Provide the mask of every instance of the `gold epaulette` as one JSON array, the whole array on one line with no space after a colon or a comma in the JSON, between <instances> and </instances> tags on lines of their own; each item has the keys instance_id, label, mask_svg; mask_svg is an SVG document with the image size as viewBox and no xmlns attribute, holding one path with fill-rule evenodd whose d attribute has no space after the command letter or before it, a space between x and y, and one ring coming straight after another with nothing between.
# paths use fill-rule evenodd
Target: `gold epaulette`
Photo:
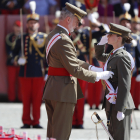
<instances>
[{"instance_id":1,"label":"gold epaulette","mask_svg":"<svg viewBox=\"0 0 140 140\"><path fill-rule=\"evenodd\" d=\"M13 33L11 33L7 35L6 38L6 43L10 46L11 46L12 51L13 50L15 46L16 42L16 38L12 43L9 39L12 34Z\"/></svg>"}]
</instances>

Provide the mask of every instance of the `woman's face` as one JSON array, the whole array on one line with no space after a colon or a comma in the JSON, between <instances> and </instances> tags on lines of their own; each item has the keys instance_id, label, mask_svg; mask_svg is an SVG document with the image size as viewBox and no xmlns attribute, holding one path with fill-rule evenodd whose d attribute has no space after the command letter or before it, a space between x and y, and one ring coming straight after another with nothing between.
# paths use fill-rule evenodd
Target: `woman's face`
<instances>
[{"instance_id":1,"label":"woman's face","mask_svg":"<svg viewBox=\"0 0 140 140\"><path fill-rule=\"evenodd\" d=\"M112 45L118 43L118 38L116 34L110 34L106 37L108 37L108 44Z\"/></svg>"}]
</instances>

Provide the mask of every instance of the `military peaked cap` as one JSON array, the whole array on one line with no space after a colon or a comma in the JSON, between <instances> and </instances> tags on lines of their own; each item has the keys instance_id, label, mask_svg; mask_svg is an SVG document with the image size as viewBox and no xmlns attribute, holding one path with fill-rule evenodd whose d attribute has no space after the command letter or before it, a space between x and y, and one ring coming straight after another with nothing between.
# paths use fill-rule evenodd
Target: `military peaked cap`
<instances>
[{"instance_id":1,"label":"military peaked cap","mask_svg":"<svg viewBox=\"0 0 140 140\"><path fill-rule=\"evenodd\" d=\"M66 7L65 8L73 14L79 19L79 20L81 24L81 20L85 15L86 17L87 13L79 8L67 2L65 3Z\"/></svg>"},{"instance_id":2,"label":"military peaked cap","mask_svg":"<svg viewBox=\"0 0 140 140\"><path fill-rule=\"evenodd\" d=\"M112 23L110 23L109 28L110 28L110 32L106 33L107 34L114 34L119 35L123 37L126 37L132 39L131 35L130 37L131 30L121 25L116 24Z\"/></svg>"}]
</instances>

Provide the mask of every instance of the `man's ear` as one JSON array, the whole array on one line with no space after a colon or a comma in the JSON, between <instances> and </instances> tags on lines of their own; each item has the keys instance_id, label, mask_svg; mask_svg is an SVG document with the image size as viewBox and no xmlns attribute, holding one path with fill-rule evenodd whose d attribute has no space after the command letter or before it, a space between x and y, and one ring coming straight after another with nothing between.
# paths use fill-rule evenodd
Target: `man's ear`
<instances>
[{"instance_id":1,"label":"man's ear","mask_svg":"<svg viewBox=\"0 0 140 140\"><path fill-rule=\"evenodd\" d=\"M66 19L68 24L69 22L70 24L71 19L72 18L68 17Z\"/></svg>"}]
</instances>

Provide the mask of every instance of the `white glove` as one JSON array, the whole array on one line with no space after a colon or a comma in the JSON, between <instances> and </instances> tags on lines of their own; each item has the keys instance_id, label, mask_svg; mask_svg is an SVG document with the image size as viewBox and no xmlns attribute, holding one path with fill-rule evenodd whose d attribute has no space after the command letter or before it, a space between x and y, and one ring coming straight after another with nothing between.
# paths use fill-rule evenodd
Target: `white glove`
<instances>
[{"instance_id":1,"label":"white glove","mask_svg":"<svg viewBox=\"0 0 140 140\"><path fill-rule=\"evenodd\" d=\"M133 39L132 42L132 46L135 47L137 46L137 41Z\"/></svg>"},{"instance_id":2,"label":"white glove","mask_svg":"<svg viewBox=\"0 0 140 140\"><path fill-rule=\"evenodd\" d=\"M44 81L46 81L48 76L47 73L44 78Z\"/></svg>"},{"instance_id":3,"label":"white glove","mask_svg":"<svg viewBox=\"0 0 140 140\"><path fill-rule=\"evenodd\" d=\"M98 72L103 72L103 70L104 69L100 68L90 65L88 69L91 71Z\"/></svg>"},{"instance_id":4,"label":"white glove","mask_svg":"<svg viewBox=\"0 0 140 140\"><path fill-rule=\"evenodd\" d=\"M96 81L99 81L100 79L104 80L108 80L108 79L113 77L111 76L115 74L114 73L110 71L105 71L101 72L96 72L97 74Z\"/></svg>"},{"instance_id":5,"label":"white glove","mask_svg":"<svg viewBox=\"0 0 140 140\"><path fill-rule=\"evenodd\" d=\"M88 15L88 19L92 22L91 23L95 24L93 23L97 23L97 21L95 17L94 18L94 14L89 13Z\"/></svg>"},{"instance_id":6,"label":"white glove","mask_svg":"<svg viewBox=\"0 0 140 140\"><path fill-rule=\"evenodd\" d=\"M124 119L125 115L124 116L123 112L118 111L117 115L117 119L120 121Z\"/></svg>"},{"instance_id":7,"label":"white glove","mask_svg":"<svg viewBox=\"0 0 140 140\"><path fill-rule=\"evenodd\" d=\"M98 44L99 45L103 45L107 43L108 43L108 37L107 39L108 34L104 35L106 36L103 36Z\"/></svg>"},{"instance_id":8,"label":"white glove","mask_svg":"<svg viewBox=\"0 0 140 140\"><path fill-rule=\"evenodd\" d=\"M138 74L136 78L136 81L139 82L140 82L140 74Z\"/></svg>"},{"instance_id":9,"label":"white glove","mask_svg":"<svg viewBox=\"0 0 140 140\"><path fill-rule=\"evenodd\" d=\"M26 61L26 59L21 57L18 59L18 64L21 65L25 65Z\"/></svg>"}]
</instances>

